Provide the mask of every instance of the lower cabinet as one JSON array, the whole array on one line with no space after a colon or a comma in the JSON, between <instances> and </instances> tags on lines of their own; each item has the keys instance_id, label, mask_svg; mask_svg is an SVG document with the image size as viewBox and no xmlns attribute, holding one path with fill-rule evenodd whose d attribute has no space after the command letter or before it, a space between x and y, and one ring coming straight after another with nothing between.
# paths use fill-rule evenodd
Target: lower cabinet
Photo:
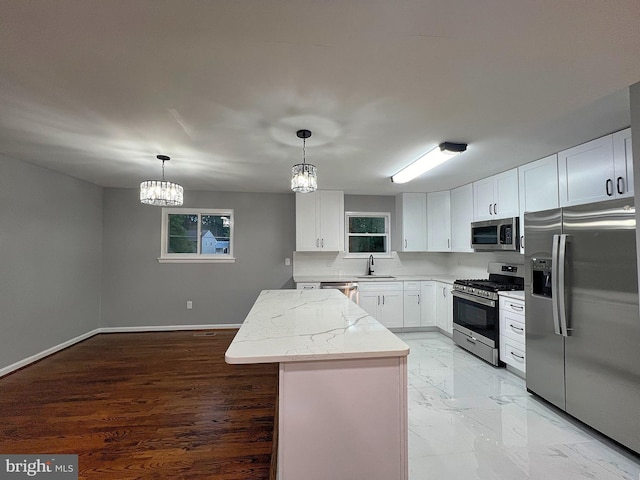
<instances>
[{"instance_id":1,"label":"lower cabinet","mask_svg":"<svg viewBox=\"0 0 640 480\"><path fill-rule=\"evenodd\" d=\"M403 282L361 282L359 289L359 306L381 323L388 328L402 328L404 324L404 307Z\"/></svg>"},{"instance_id":2,"label":"lower cabinet","mask_svg":"<svg viewBox=\"0 0 640 480\"><path fill-rule=\"evenodd\" d=\"M453 287L452 284L441 282L436 282L436 326L443 332L451 336L453 335L453 302L452 291Z\"/></svg>"},{"instance_id":3,"label":"lower cabinet","mask_svg":"<svg viewBox=\"0 0 640 480\"><path fill-rule=\"evenodd\" d=\"M500 359L506 364L524 375L526 370L525 329L524 301L506 296L500 295L499 305L500 327Z\"/></svg>"},{"instance_id":4,"label":"lower cabinet","mask_svg":"<svg viewBox=\"0 0 640 480\"><path fill-rule=\"evenodd\" d=\"M436 281L420 281L420 327L436 327Z\"/></svg>"},{"instance_id":5,"label":"lower cabinet","mask_svg":"<svg viewBox=\"0 0 640 480\"><path fill-rule=\"evenodd\" d=\"M404 319L403 326L410 328L421 327L421 308L422 298L420 286L420 281L404 281Z\"/></svg>"}]
</instances>

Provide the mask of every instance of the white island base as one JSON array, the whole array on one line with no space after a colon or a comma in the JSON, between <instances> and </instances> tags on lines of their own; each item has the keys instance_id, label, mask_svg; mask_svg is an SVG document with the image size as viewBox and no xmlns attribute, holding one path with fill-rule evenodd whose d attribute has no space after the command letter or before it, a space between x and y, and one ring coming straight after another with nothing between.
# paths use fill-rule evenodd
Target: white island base
<instances>
[{"instance_id":1,"label":"white island base","mask_svg":"<svg viewBox=\"0 0 640 480\"><path fill-rule=\"evenodd\" d=\"M228 363L279 363L279 399L277 479L282 480L403 480L408 479L407 374L406 357L410 349L404 343L346 297L334 290L282 290L262 292L225 355Z\"/></svg>"}]
</instances>

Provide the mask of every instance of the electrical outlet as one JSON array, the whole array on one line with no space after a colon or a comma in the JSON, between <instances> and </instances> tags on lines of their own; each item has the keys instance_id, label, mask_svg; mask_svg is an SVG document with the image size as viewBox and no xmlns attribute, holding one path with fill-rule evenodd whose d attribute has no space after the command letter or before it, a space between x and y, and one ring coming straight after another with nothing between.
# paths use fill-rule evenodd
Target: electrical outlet
<instances>
[{"instance_id":1,"label":"electrical outlet","mask_svg":"<svg viewBox=\"0 0 640 480\"><path fill-rule=\"evenodd\" d=\"M286 259L285 257L285 266L290 266L291 264L291 259L287 257Z\"/></svg>"},{"instance_id":2,"label":"electrical outlet","mask_svg":"<svg viewBox=\"0 0 640 480\"><path fill-rule=\"evenodd\" d=\"M189 300L189 301L186 302L186 308L189 309L189 310L193 308L193 302Z\"/></svg>"}]
</instances>

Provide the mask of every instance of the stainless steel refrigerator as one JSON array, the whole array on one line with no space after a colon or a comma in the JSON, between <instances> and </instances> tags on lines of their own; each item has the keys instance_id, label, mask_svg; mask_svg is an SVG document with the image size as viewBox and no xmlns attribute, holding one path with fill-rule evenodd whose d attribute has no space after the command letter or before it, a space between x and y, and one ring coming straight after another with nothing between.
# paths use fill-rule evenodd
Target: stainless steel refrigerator
<instances>
[{"instance_id":1,"label":"stainless steel refrigerator","mask_svg":"<svg viewBox=\"0 0 640 480\"><path fill-rule=\"evenodd\" d=\"M528 390L547 400L571 415L640 454L640 317L638 305L638 283L635 234L636 220L633 199L623 199L524 214L525 236L526 381Z\"/></svg>"}]
</instances>

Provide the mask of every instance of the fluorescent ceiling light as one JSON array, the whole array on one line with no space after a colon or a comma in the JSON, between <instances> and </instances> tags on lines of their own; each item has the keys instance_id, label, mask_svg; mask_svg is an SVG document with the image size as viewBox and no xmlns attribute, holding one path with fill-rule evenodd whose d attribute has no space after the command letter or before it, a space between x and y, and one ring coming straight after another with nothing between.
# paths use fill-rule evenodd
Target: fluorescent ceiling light
<instances>
[{"instance_id":1,"label":"fluorescent ceiling light","mask_svg":"<svg viewBox=\"0 0 640 480\"><path fill-rule=\"evenodd\" d=\"M448 142L444 142L426 153L396 174L391 177L391 182L401 184L410 181L431 169L441 164L460 153L466 150L468 144L461 144Z\"/></svg>"}]
</instances>

